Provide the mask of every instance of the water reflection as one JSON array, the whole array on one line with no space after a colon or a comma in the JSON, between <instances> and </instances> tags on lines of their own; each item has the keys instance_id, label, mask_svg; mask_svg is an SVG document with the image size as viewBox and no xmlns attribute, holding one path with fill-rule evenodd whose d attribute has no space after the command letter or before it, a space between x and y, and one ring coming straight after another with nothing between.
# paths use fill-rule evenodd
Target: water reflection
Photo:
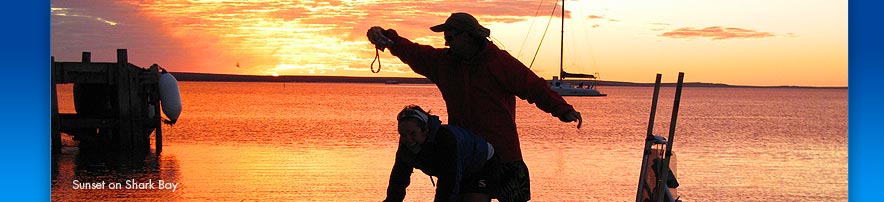
<instances>
[{"instance_id":1,"label":"water reflection","mask_svg":"<svg viewBox=\"0 0 884 202\"><path fill-rule=\"evenodd\" d=\"M123 162L107 157L88 158L67 147L63 154L53 158L52 200L130 201L151 200L210 201L378 201L383 200L396 149L395 114L404 105L416 103L423 105L444 117L446 113L439 91L433 85L323 84L290 83L285 87L277 83L222 83L182 82L181 86L186 112L177 126L163 129L167 141L162 156L131 162ZM677 135L677 172L681 186L678 193L687 201L847 201L847 90L749 89L689 88L684 94ZM517 119L524 158L531 172L532 198L536 201L628 201L634 198L652 88L606 87L603 91L611 93L605 99L565 98L585 113L584 128L578 130L571 124L563 123L522 100L517 103ZM89 181L118 181L133 180L162 179L181 183L175 193L152 190L72 190L72 180ZM432 199L435 189L425 174L414 174L406 201L426 201ZM669 117L671 102L660 102L655 131L667 131L668 123L660 117ZM660 100L672 100L673 89L664 87ZM812 183L806 183L808 172L822 174ZM72 104L60 102L60 111L72 110ZM70 96L70 90L62 90L59 95Z\"/></svg>"},{"instance_id":2,"label":"water reflection","mask_svg":"<svg viewBox=\"0 0 884 202\"><path fill-rule=\"evenodd\" d=\"M80 152L77 147L63 147L61 154L54 154L51 158L51 165L52 191L51 196L53 201L87 200L92 201L105 201L119 199L171 199L178 198L180 187L179 181L178 162L173 155L158 155L152 152L146 155L134 155L111 153Z\"/></svg>"}]
</instances>

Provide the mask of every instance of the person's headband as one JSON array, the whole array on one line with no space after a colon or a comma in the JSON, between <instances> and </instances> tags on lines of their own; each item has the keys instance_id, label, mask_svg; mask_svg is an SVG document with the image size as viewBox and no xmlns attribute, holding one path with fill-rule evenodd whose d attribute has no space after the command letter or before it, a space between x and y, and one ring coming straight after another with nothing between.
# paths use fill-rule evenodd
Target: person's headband
<instances>
[{"instance_id":1,"label":"person's headband","mask_svg":"<svg viewBox=\"0 0 884 202\"><path fill-rule=\"evenodd\" d=\"M405 118L409 117L413 117L424 123L427 123L428 117L426 114L418 110L412 109L407 109L403 111L397 119L399 121L403 120Z\"/></svg>"}]
</instances>

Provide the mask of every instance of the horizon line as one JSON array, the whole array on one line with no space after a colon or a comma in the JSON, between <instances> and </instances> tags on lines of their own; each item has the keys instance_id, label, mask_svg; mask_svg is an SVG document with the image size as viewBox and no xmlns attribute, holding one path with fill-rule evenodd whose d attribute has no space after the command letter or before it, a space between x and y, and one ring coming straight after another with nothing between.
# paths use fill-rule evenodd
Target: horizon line
<instances>
[{"instance_id":1,"label":"horizon line","mask_svg":"<svg viewBox=\"0 0 884 202\"><path fill-rule=\"evenodd\" d=\"M318 82L341 83L383 83L389 80L405 80L398 82L412 84L433 84L426 77L381 77L359 76L318 75L277 75L279 76L267 75L233 74L211 73L183 72L170 72L180 81L198 81L221 82ZM764 86L756 85L739 85L711 82L684 82L689 87L731 87L754 88L804 88L827 89L848 89L850 86L809 86L787 85ZM598 86L653 86L653 83L603 80L595 80ZM590 80L565 80L575 82L586 82ZM673 85L676 83L661 83L664 85ZM545 81L551 81L548 79L544 78Z\"/></svg>"}]
</instances>

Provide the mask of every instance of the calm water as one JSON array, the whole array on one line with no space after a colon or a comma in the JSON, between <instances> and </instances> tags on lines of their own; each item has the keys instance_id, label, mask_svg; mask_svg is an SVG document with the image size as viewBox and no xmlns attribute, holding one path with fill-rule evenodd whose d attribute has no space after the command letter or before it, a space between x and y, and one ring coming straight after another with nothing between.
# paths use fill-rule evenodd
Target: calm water
<instances>
[{"instance_id":1,"label":"calm water","mask_svg":"<svg viewBox=\"0 0 884 202\"><path fill-rule=\"evenodd\" d=\"M176 126L164 126L164 151L159 157L128 163L78 155L76 147L68 147L53 161L52 200L92 200L268 201L377 201L383 200L396 146L395 114L406 104L418 104L447 120L445 108L440 94L433 85L262 83L221 83L181 82L185 110ZM847 201L848 150L847 145L847 90L800 89L684 88L679 114L674 149L677 156L677 173L681 186L678 191L684 201ZM643 144L653 89L648 87L602 87L608 97L571 97L565 98L584 115L584 128L578 130L575 123L563 123L524 101L517 101L517 119L525 160L531 171L533 201L634 201ZM426 175L416 170L406 197L408 201L431 201L434 190ZM661 94L655 132L667 136L674 88L663 88ZM122 189L75 190L74 182L119 182ZM61 86L59 95L61 112L73 112L70 87ZM127 180L154 182L155 189L125 188ZM157 181L178 183L175 192L157 187Z\"/></svg>"}]
</instances>

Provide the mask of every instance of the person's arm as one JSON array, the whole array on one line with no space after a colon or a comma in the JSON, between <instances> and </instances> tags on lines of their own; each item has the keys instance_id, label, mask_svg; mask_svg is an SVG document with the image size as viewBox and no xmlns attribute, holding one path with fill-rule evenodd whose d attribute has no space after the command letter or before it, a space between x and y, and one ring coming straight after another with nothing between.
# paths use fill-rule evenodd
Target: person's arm
<instances>
[{"instance_id":1,"label":"person's arm","mask_svg":"<svg viewBox=\"0 0 884 202\"><path fill-rule=\"evenodd\" d=\"M404 152L403 151L401 146L397 151L396 159L391 173L388 187L385 202L403 201L406 194L406 188L409 186L411 173L413 172L413 167L402 161L399 157L400 152Z\"/></svg>"},{"instance_id":2,"label":"person's arm","mask_svg":"<svg viewBox=\"0 0 884 202\"><path fill-rule=\"evenodd\" d=\"M460 201L461 197L460 192L464 166L463 165L464 155L460 153L458 142L454 136L447 130L438 130L442 133L447 133L446 135L439 139L442 145L440 151L442 158L437 160L443 161L442 165L446 165L441 170L436 190L435 201Z\"/></svg>"},{"instance_id":3,"label":"person's arm","mask_svg":"<svg viewBox=\"0 0 884 202\"><path fill-rule=\"evenodd\" d=\"M392 29L388 29L384 31L384 35L393 41L392 45L388 47L390 49L390 53L398 57L401 61L409 66L413 71L435 81L436 73L441 66L443 60L444 60L448 57L445 53L445 49L438 49L431 46L418 44L398 35L396 31Z\"/></svg>"},{"instance_id":4,"label":"person's arm","mask_svg":"<svg viewBox=\"0 0 884 202\"><path fill-rule=\"evenodd\" d=\"M501 53L496 59L501 65L492 68L493 74L496 78L508 91L512 92L520 98L526 100L530 103L535 103L538 108L545 112L550 113L564 121L576 121L572 111L576 113L574 108L569 104L557 93L550 89L546 80L542 79L516 59L505 53ZM579 113L577 113L577 117L579 117Z\"/></svg>"},{"instance_id":5,"label":"person's arm","mask_svg":"<svg viewBox=\"0 0 884 202\"><path fill-rule=\"evenodd\" d=\"M460 182L462 179L460 173L448 173L446 174L441 174L438 179L436 190L435 199L434 201L438 202L443 201L458 201L461 197L459 192L460 188Z\"/></svg>"}]
</instances>

